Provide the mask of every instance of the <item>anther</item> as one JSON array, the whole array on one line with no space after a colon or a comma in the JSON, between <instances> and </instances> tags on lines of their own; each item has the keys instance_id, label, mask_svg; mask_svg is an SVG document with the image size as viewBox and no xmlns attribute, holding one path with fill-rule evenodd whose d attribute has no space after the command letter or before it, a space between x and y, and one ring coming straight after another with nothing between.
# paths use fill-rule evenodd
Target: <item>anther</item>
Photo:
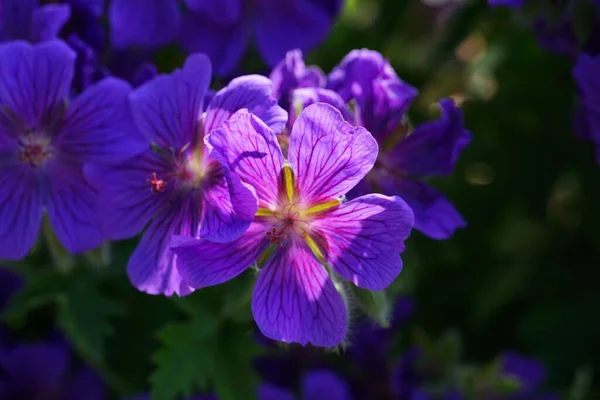
<instances>
[{"instance_id":1,"label":"anther","mask_svg":"<svg viewBox=\"0 0 600 400\"><path fill-rule=\"evenodd\" d=\"M153 171L151 178L146 180L149 185L150 185L152 194L153 193L157 193L161 192L165 189L166 183L163 179L158 179L157 174Z\"/></svg>"},{"instance_id":2,"label":"anther","mask_svg":"<svg viewBox=\"0 0 600 400\"><path fill-rule=\"evenodd\" d=\"M276 244L280 246L282 245L281 240L282 239L286 236L282 233L277 233L276 227L273 226L270 231L266 232L266 237L269 239L271 244L275 243Z\"/></svg>"}]
</instances>

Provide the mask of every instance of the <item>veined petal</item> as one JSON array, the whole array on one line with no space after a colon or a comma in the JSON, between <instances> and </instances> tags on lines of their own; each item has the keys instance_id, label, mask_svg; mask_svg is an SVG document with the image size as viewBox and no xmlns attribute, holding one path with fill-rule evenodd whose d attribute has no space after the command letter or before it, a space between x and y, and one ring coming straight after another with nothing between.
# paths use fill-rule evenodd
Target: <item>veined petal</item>
<instances>
[{"instance_id":1,"label":"veined petal","mask_svg":"<svg viewBox=\"0 0 600 400\"><path fill-rule=\"evenodd\" d=\"M159 47L169 43L175 38L178 31L180 20L180 13L177 2L172 0L112 0L109 9L109 19L112 39L116 47L121 48L133 45L147 47Z\"/></svg>"},{"instance_id":2,"label":"veined petal","mask_svg":"<svg viewBox=\"0 0 600 400\"><path fill-rule=\"evenodd\" d=\"M138 234L158 212L168 206L173 187L168 184L163 192L152 193L148 181L155 172L159 178L164 177L170 172L170 166L153 151L149 150L144 153L132 158L125 162L115 165L85 165L84 170L87 181L95 187L98 193L97 210L102 233L109 239L118 240L129 238Z\"/></svg>"},{"instance_id":3,"label":"veined petal","mask_svg":"<svg viewBox=\"0 0 600 400\"><path fill-rule=\"evenodd\" d=\"M252 309L255 321L263 334L272 339L285 342L297 342L304 346L310 343L317 346L333 347L343 342L348 326L348 318L345 304L324 267L318 263L309 249L298 241L292 241L289 246L277 248L275 252L259 274L252 300Z\"/></svg>"},{"instance_id":4,"label":"veined petal","mask_svg":"<svg viewBox=\"0 0 600 400\"><path fill-rule=\"evenodd\" d=\"M221 284L237 276L249 268L252 264L256 262L268 245L265 234L266 229L263 224L254 222L240 238L228 243L216 243L183 236L174 236L171 243L173 252L178 256L178 269L179 273L187 284L196 289Z\"/></svg>"},{"instance_id":5,"label":"veined petal","mask_svg":"<svg viewBox=\"0 0 600 400\"><path fill-rule=\"evenodd\" d=\"M272 87L271 82L268 78L258 75L248 75L233 79L227 86L216 93L213 97L207 109L204 121L205 132L210 132L221 127L225 121L231 117L237 111L244 108L259 118L276 133L281 132L285 126L287 119L287 115L286 111L279 107L276 100L272 95Z\"/></svg>"},{"instance_id":6,"label":"veined petal","mask_svg":"<svg viewBox=\"0 0 600 400\"><path fill-rule=\"evenodd\" d=\"M43 199L41 177L33 172L28 165L14 163L6 164L0 163L0 209L0 259L17 260L25 257L35 243L40 227L42 215Z\"/></svg>"},{"instance_id":7,"label":"veined petal","mask_svg":"<svg viewBox=\"0 0 600 400\"><path fill-rule=\"evenodd\" d=\"M255 2L250 9L250 25L255 36L259 52L269 65L273 66L286 56L286 51L297 48L305 51L310 50L324 40L332 25L335 15L330 15L320 4L306 0L297 0L295 1L269 1Z\"/></svg>"},{"instance_id":8,"label":"veined petal","mask_svg":"<svg viewBox=\"0 0 600 400\"><path fill-rule=\"evenodd\" d=\"M425 183L406 178L397 178L389 176L378 180L378 183L382 192L389 195L397 195L404 199L413 211L415 220L415 228L430 238L442 240L450 238L457 229L466 227L466 222L449 200L440 192Z\"/></svg>"},{"instance_id":9,"label":"veined petal","mask_svg":"<svg viewBox=\"0 0 600 400\"><path fill-rule=\"evenodd\" d=\"M326 238L327 246L323 250L326 260L339 275L358 286L370 290L382 290L389 286L402 270L402 261L399 255L405 249L404 241L409 235L414 223L413 213L406 203L397 196L389 197L378 194L370 194L352 200L325 214L313 223L313 228L319 232Z\"/></svg>"},{"instance_id":10,"label":"veined petal","mask_svg":"<svg viewBox=\"0 0 600 400\"><path fill-rule=\"evenodd\" d=\"M96 207L98 196L97 191L85 181L81 164L68 159L53 159L47 164L48 172L48 197L46 206L50 222L56 235L64 247L72 253L77 253L89 251L100 245L104 238L100 231L98 216L96 212Z\"/></svg>"},{"instance_id":11,"label":"veined petal","mask_svg":"<svg viewBox=\"0 0 600 400\"><path fill-rule=\"evenodd\" d=\"M62 106L69 93L74 71L75 54L64 42L56 40L34 45L19 41L5 43L0 45L0 103L7 108L19 118L19 122L25 124L25 128L46 128L45 124L56 118L58 109Z\"/></svg>"},{"instance_id":12,"label":"veined petal","mask_svg":"<svg viewBox=\"0 0 600 400\"><path fill-rule=\"evenodd\" d=\"M351 400L352 398L348 383L331 371L327 370L313 370L304 374L301 384L302 396L302 400Z\"/></svg>"},{"instance_id":13,"label":"veined petal","mask_svg":"<svg viewBox=\"0 0 600 400\"><path fill-rule=\"evenodd\" d=\"M271 129L267 126L257 117L244 109L239 111L224 123L223 127L213 132L204 139L211 152L212 156L240 177L242 181L254 187L260 202L268 205L277 203L279 196L278 188L279 176L284 163L283 155L276 136Z\"/></svg>"},{"instance_id":14,"label":"veined petal","mask_svg":"<svg viewBox=\"0 0 600 400\"><path fill-rule=\"evenodd\" d=\"M317 88L325 86L326 78L323 72L317 67L306 67L303 57L302 51L298 49L287 51L284 59L279 62L273 69L269 77L273 85L273 94L275 98L280 99L285 102L288 98L290 93L295 89L308 87Z\"/></svg>"},{"instance_id":15,"label":"veined petal","mask_svg":"<svg viewBox=\"0 0 600 400\"><path fill-rule=\"evenodd\" d=\"M55 39L64 25L69 19L71 15L70 4L49 4L35 9L32 16L32 33L31 42L41 42L53 39Z\"/></svg>"},{"instance_id":16,"label":"veined petal","mask_svg":"<svg viewBox=\"0 0 600 400\"><path fill-rule=\"evenodd\" d=\"M177 269L179 261L177 256L171 249L170 243L173 235L196 236L200 222L201 204L199 199L188 198L173 204L168 208L161 210L160 214L154 217L144 233L141 240L131 256L127 266L127 273L132 284L139 290L149 294L170 296L174 294L181 296L191 293L193 289L184 283Z\"/></svg>"},{"instance_id":17,"label":"veined petal","mask_svg":"<svg viewBox=\"0 0 600 400\"><path fill-rule=\"evenodd\" d=\"M130 103L134 120L140 131L150 140L165 148L172 147L179 149L191 141L197 133L200 119L203 109L203 100L211 79L211 67L208 58L201 54L193 54L188 57L182 69L173 71L170 75L160 75L134 90L130 95Z\"/></svg>"},{"instance_id":18,"label":"veined petal","mask_svg":"<svg viewBox=\"0 0 600 400\"><path fill-rule=\"evenodd\" d=\"M203 207L200 234L200 238L216 242L229 242L240 237L248 228L253 220L258 208L258 201L254 189L241 181L239 177L223 167L219 166L221 170L218 182L202 190Z\"/></svg>"},{"instance_id":19,"label":"veined petal","mask_svg":"<svg viewBox=\"0 0 600 400\"><path fill-rule=\"evenodd\" d=\"M361 127L353 127L343 120L341 113L330 105L318 103L307 107L299 116L294 124L290 138L288 154L288 159L296 174L297 187L302 200L305 204L319 204L345 194L357 184L372 168L377 158L378 150L377 142L368 131Z\"/></svg>"},{"instance_id":20,"label":"veined petal","mask_svg":"<svg viewBox=\"0 0 600 400\"><path fill-rule=\"evenodd\" d=\"M122 161L149 148L147 139L137 130L132 118L127 97L132 89L127 82L113 78L107 78L90 87L74 100L68 109L58 136L55 140L56 144L72 157L86 162L103 163L113 163Z\"/></svg>"},{"instance_id":21,"label":"veined petal","mask_svg":"<svg viewBox=\"0 0 600 400\"><path fill-rule=\"evenodd\" d=\"M257 396L258 400L296 400L292 392L284 388L279 387L268 383L264 383L259 386L257 392Z\"/></svg>"},{"instance_id":22,"label":"veined petal","mask_svg":"<svg viewBox=\"0 0 600 400\"><path fill-rule=\"evenodd\" d=\"M392 149L384 155L383 162L390 168L413 175L446 175L451 174L460 153L468 144L471 138L470 132L465 129L461 110L457 107L452 99L444 99L440 101L441 113L440 119L420 124L405 138Z\"/></svg>"},{"instance_id":23,"label":"veined petal","mask_svg":"<svg viewBox=\"0 0 600 400\"><path fill-rule=\"evenodd\" d=\"M237 65L242 57L248 45L248 37L247 28L243 21L223 24L218 21L211 18L204 13L188 12L184 17L180 37L180 41L185 50L189 52L200 52L208 55L214 68L215 74L223 76L231 73Z\"/></svg>"}]
</instances>

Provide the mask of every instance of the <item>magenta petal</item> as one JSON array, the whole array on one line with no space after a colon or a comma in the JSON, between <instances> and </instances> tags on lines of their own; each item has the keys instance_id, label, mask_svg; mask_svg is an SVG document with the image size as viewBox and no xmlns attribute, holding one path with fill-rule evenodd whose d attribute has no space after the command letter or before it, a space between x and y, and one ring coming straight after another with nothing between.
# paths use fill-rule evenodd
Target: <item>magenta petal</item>
<instances>
[{"instance_id":1,"label":"magenta petal","mask_svg":"<svg viewBox=\"0 0 600 400\"><path fill-rule=\"evenodd\" d=\"M177 2L173 0L113 0L110 5L108 13L111 30L111 37L116 47L121 48L129 46L158 47L169 43L175 38L178 31L180 20L180 13Z\"/></svg>"},{"instance_id":2,"label":"magenta petal","mask_svg":"<svg viewBox=\"0 0 600 400\"><path fill-rule=\"evenodd\" d=\"M302 378L301 389L302 387L302 400L351 400L352 398L348 383L334 373L328 370L314 370L306 373Z\"/></svg>"},{"instance_id":3,"label":"magenta petal","mask_svg":"<svg viewBox=\"0 0 600 400\"><path fill-rule=\"evenodd\" d=\"M47 165L49 178L47 208L49 220L56 235L64 247L72 253L77 253L89 251L100 245L104 239L100 232L98 217L96 211L97 191L87 183L84 177L81 164L65 159L54 159Z\"/></svg>"},{"instance_id":4,"label":"magenta petal","mask_svg":"<svg viewBox=\"0 0 600 400\"><path fill-rule=\"evenodd\" d=\"M254 115L245 110L240 110L224 123L223 127L213 132L204 139L211 152L212 156L240 177L242 181L254 187L260 203L276 204L279 197L278 187L279 177L284 161L281 149L273 131Z\"/></svg>"},{"instance_id":5,"label":"magenta petal","mask_svg":"<svg viewBox=\"0 0 600 400\"><path fill-rule=\"evenodd\" d=\"M293 49L310 50L324 40L333 22L333 16L328 14L322 5L306 0L270 1L254 2L250 24L256 39L258 50L269 65L274 66L285 57L287 51Z\"/></svg>"},{"instance_id":6,"label":"magenta petal","mask_svg":"<svg viewBox=\"0 0 600 400\"><path fill-rule=\"evenodd\" d=\"M202 191L202 199L203 209L200 233L200 238L216 242L229 242L240 237L248 228L253 220L258 208L258 203L254 189L243 183L238 176L225 170L218 182Z\"/></svg>"},{"instance_id":7,"label":"magenta petal","mask_svg":"<svg viewBox=\"0 0 600 400\"><path fill-rule=\"evenodd\" d=\"M64 151L73 157L86 162L112 163L124 160L143 151L148 148L148 141L137 131L132 119L128 102L128 96L131 90L130 85L124 81L113 78L107 78L90 87L74 100L68 109L64 120L60 128L60 133L55 141Z\"/></svg>"},{"instance_id":8,"label":"magenta petal","mask_svg":"<svg viewBox=\"0 0 600 400\"><path fill-rule=\"evenodd\" d=\"M296 342L306 346L309 342L317 346L331 347L338 345L344 340L348 326L348 318L345 304L324 267L318 263L309 249L301 242L291 241L288 247L279 247L261 271L258 277L252 300L252 309L255 320L260 330L266 337L283 342Z\"/></svg>"},{"instance_id":9,"label":"magenta petal","mask_svg":"<svg viewBox=\"0 0 600 400\"><path fill-rule=\"evenodd\" d=\"M258 75L248 75L233 79L226 87L218 91L213 97L210 104L207 108L204 126L206 132L210 132L221 127L224 121L228 119L237 111L244 108L255 115L259 118L276 133L280 133L285 126L287 119L287 115L286 111L279 107L276 100L272 95L272 87L271 82L268 78Z\"/></svg>"},{"instance_id":10,"label":"magenta petal","mask_svg":"<svg viewBox=\"0 0 600 400\"><path fill-rule=\"evenodd\" d=\"M345 279L360 287L371 290L382 290L389 286L402 270L402 261L399 255L405 248L404 242L408 237L414 223L413 214L409 206L398 196L389 197L378 194L370 194L355 199L341 205L336 209L325 214L314 223L314 228L327 238L325 257L336 272Z\"/></svg>"},{"instance_id":11,"label":"magenta petal","mask_svg":"<svg viewBox=\"0 0 600 400\"><path fill-rule=\"evenodd\" d=\"M201 54L193 54L188 57L182 69L173 71L170 75L160 75L134 90L130 95L130 103L134 120L140 131L150 140L165 148L173 147L179 149L191 141L198 129L199 119L203 110L203 100L211 79L211 66L207 57Z\"/></svg>"},{"instance_id":12,"label":"magenta petal","mask_svg":"<svg viewBox=\"0 0 600 400\"><path fill-rule=\"evenodd\" d=\"M28 127L41 128L58 116L56 112L63 104L69 93L73 77L76 54L64 42L56 40L42 43L33 46L21 41L10 42L0 45L0 103L14 114L18 116L20 121Z\"/></svg>"},{"instance_id":13,"label":"magenta petal","mask_svg":"<svg viewBox=\"0 0 600 400\"><path fill-rule=\"evenodd\" d=\"M0 164L0 210L0 259L17 260L25 257L36 241L42 219L42 204L41 183L38 176L31 169L28 165L16 164L5 165Z\"/></svg>"},{"instance_id":14,"label":"magenta petal","mask_svg":"<svg viewBox=\"0 0 600 400\"><path fill-rule=\"evenodd\" d=\"M298 190L305 204L317 204L325 202L345 194L357 184L372 168L377 158L378 150L377 143L370 133L361 127L352 127L349 123L345 122L340 112L328 104L320 103L308 106L299 116L294 124L290 138L288 154L288 159L296 174Z\"/></svg>"},{"instance_id":15,"label":"magenta petal","mask_svg":"<svg viewBox=\"0 0 600 400\"><path fill-rule=\"evenodd\" d=\"M117 240L129 238L138 234L158 212L168 206L169 198L172 192L169 186L166 191L153 194L147 181L154 171L159 176L165 176L170 170L169 165L154 152L148 149L148 151L125 162L114 166L98 165L86 165L84 169L86 178L98 191L97 211L99 215L100 225L105 236L110 239Z\"/></svg>"},{"instance_id":16,"label":"magenta petal","mask_svg":"<svg viewBox=\"0 0 600 400\"><path fill-rule=\"evenodd\" d=\"M175 294L182 296L190 293L194 290L184 283L177 270L178 257L171 250L170 242L173 235L196 236L200 217L200 202L196 199L189 198L166 209L153 219L144 233L140 242L132 254L127 266L127 273L131 282L139 291L154 295L161 294L168 296Z\"/></svg>"},{"instance_id":17,"label":"magenta petal","mask_svg":"<svg viewBox=\"0 0 600 400\"><path fill-rule=\"evenodd\" d=\"M216 74L223 76L229 74L235 68L242 57L248 44L247 26L241 21L237 21L233 23L221 23L202 13L188 12L184 17L180 37L180 41L187 52L200 52L206 54L210 58Z\"/></svg>"},{"instance_id":18,"label":"magenta petal","mask_svg":"<svg viewBox=\"0 0 600 400\"><path fill-rule=\"evenodd\" d=\"M228 243L216 243L183 236L174 236L171 243L173 252L177 254L178 262L177 266L179 273L187 284L196 289L221 284L237 276L246 270L257 261L260 255L266 248L268 244L265 234L266 230L263 224L257 223L252 223L246 233L238 239Z\"/></svg>"},{"instance_id":19,"label":"magenta petal","mask_svg":"<svg viewBox=\"0 0 600 400\"><path fill-rule=\"evenodd\" d=\"M40 42L50 40L56 38L64 25L69 19L71 15L70 4L49 4L35 9L32 16L32 42Z\"/></svg>"}]
</instances>

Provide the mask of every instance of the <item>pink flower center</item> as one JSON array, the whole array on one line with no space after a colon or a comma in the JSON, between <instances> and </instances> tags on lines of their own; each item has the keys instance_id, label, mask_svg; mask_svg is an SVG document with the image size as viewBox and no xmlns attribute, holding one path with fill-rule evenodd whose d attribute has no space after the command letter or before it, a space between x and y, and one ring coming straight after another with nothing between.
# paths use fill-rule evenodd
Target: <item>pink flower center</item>
<instances>
[{"instance_id":1,"label":"pink flower center","mask_svg":"<svg viewBox=\"0 0 600 400\"><path fill-rule=\"evenodd\" d=\"M313 219L302 209L296 204L292 204L286 203L278 210L272 212L270 220L273 224L270 231L266 232L266 237L273 243L280 245L282 245L282 240L289 239L293 237L306 238L307 235L310 228L310 221Z\"/></svg>"},{"instance_id":2,"label":"pink flower center","mask_svg":"<svg viewBox=\"0 0 600 400\"><path fill-rule=\"evenodd\" d=\"M37 167L43 164L50 155L51 153L51 139L41 132L36 131L35 129L31 129L21 136L19 140L19 158L21 162L31 165L33 167Z\"/></svg>"}]
</instances>

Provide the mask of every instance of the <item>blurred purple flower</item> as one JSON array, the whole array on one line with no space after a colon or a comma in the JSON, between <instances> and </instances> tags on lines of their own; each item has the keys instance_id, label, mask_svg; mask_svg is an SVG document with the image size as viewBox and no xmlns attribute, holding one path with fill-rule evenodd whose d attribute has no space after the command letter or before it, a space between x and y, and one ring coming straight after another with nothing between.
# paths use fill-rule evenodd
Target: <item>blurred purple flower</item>
<instances>
[{"instance_id":1,"label":"blurred purple flower","mask_svg":"<svg viewBox=\"0 0 600 400\"><path fill-rule=\"evenodd\" d=\"M40 5L40 0L4 0L0 7L0 41L15 40L21 39L34 43L41 42L53 39L57 37L60 30L70 17L71 11L69 4L54 4Z\"/></svg>"},{"instance_id":2,"label":"blurred purple flower","mask_svg":"<svg viewBox=\"0 0 600 400\"><path fill-rule=\"evenodd\" d=\"M252 310L259 328L264 335L275 340L322 346L336 346L342 342L346 334L348 321L346 306L324 265L329 265L341 277L365 289L381 290L387 287L401 271L402 263L399 253L404 250L403 242L408 236L413 223L412 212L400 198L374 194L361 197L349 202L341 202L340 198L368 173L377 157L377 145L371 134L361 127L354 128L344 121L340 112L327 104L316 104L308 107L299 115L290 136L287 162L273 131L257 117L241 110L220 129L208 136L207 141L214 157L256 190L260 207L248 231L238 240L225 244L212 243L187 237L174 237L174 250L179 258L178 270L187 284L195 288L217 285L235 277L257 262L261 269L252 300Z\"/></svg>"},{"instance_id":3,"label":"blurred purple flower","mask_svg":"<svg viewBox=\"0 0 600 400\"><path fill-rule=\"evenodd\" d=\"M503 6L516 8L517 7L521 7L525 2L525 0L488 0L488 4L491 6Z\"/></svg>"},{"instance_id":4,"label":"blurred purple flower","mask_svg":"<svg viewBox=\"0 0 600 400\"><path fill-rule=\"evenodd\" d=\"M168 75L160 75L134 90L129 97L135 123L146 138L145 150L127 162L113 166L87 166L87 175L99 190L99 213L102 217L101 225L108 238L118 240L135 236L147 226L141 241L129 260L127 269L130 280L137 289L150 294L184 295L194 290L182 281L176 269L177 259L169 247L171 236L177 234L203 238L219 242L227 242L237 238L246 231L257 209L257 200L251 189L209 156L203 140L205 135L220 127L236 110L246 108L257 114L274 130L282 130L288 116L271 96L271 84L267 78L255 75L236 78L227 86L214 95L206 108L203 101L211 78L211 62L203 55L197 54L189 56L181 70L176 70Z\"/></svg>"},{"instance_id":5,"label":"blurred purple flower","mask_svg":"<svg viewBox=\"0 0 600 400\"><path fill-rule=\"evenodd\" d=\"M206 394L204 395L197 395L189 397L187 397L181 400L218 400L217 396L213 394ZM150 400L150 396L148 395L139 395L137 396L128 398L127 400Z\"/></svg>"},{"instance_id":6,"label":"blurred purple flower","mask_svg":"<svg viewBox=\"0 0 600 400\"><path fill-rule=\"evenodd\" d=\"M106 389L103 383L94 372L85 367L72 371L70 350L63 341L44 341L46 342L26 343L21 342L11 343L0 343L0 400L30 399L41 400L103 400L107 398Z\"/></svg>"},{"instance_id":7,"label":"blurred purple flower","mask_svg":"<svg viewBox=\"0 0 600 400\"><path fill-rule=\"evenodd\" d=\"M575 121L579 124L577 130L582 138L593 140L596 146L596 163L600 164L600 77L598 73L600 66L600 56L593 56L584 53L579 56L573 69L573 76L578 88L579 96L579 107L575 116Z\"/></svg>"},{"instance_id":8,"label":"blurred purple flower","mask_svg":"<svg viewBox=\"0 0 600 400\"><path fill-rule=\"evenodd\" d=\"M334 373L328 370L313 370L304 374L301 380L301 394L300 399L305 400L348 400L352 399L351 393L348 384ZM260 385L258 392L258 400L293 400L296 398L292 392L286 389L267 383Z\"/></svg>"},{"instance_id":9,"label":"blurred purple flower","mask_svg":"<svg viewBox=\"0 0 600 400\"><path fill-rule=\"evenodd\" d=\"M22 285L22 281L21 277L17 275L13 272L4 268L0 267L0 313L5 305L9 302L11 298L15 293Z\"/></svg>"},{"instance_id":10,"label":"blurred purple flower","mask_svg":"<svg viewBox=\"0 0 600 400\"><path fill-rule=\"evenodd\" d=\"M517 393L505 396L499 396L499 400L558 400L558 396L551 394L542 394L540 389L546 377L546 370L542 363L534 359L512 351L503 353L500 357L501 367L503 374L517 379L520 383L520 387Z\"/></svg>"},{"instance_id":11,"label":"blurred purple flower","mask_svg":"<svg viewBox=\"0 0 600 400\"><path fill-rule=\"evenodd\" d=\"M248 46L250 35L254 38L258 51L267 64L273 66L285 57L287 51L296 48L306 51L310 50L324 40L341 8L343 0L228 0L221 2L210 0L184 0L191 11L185 14L182 27L181 40L184 47L189 51L199 51L208 54L219 76L229 74L239 62Z\"/></svg>"},{"instance_id":12,"label":"blurred purple flower","mask_svg":"<svg viewBox=\"0 0 600 400\"><path fill-rule=\"evenodd\" d=\"M41 223L42 215L46 213L57 237L68 251L75 253L88 251L99 245L104 239L99 230L95 210L97 193L84 179L82 165L86 162L109 163L119 161L135 153L143 143L133 132L127 101L130 86L125 82L111 78L106 79L91 87L74 99L69 99L76 54L61 41L51 41L33 45L20 41L0 45L0 175L3 179L0 200L0 259L21 259L27 254L35 242Z\"/></svg>"}]
</instances>

